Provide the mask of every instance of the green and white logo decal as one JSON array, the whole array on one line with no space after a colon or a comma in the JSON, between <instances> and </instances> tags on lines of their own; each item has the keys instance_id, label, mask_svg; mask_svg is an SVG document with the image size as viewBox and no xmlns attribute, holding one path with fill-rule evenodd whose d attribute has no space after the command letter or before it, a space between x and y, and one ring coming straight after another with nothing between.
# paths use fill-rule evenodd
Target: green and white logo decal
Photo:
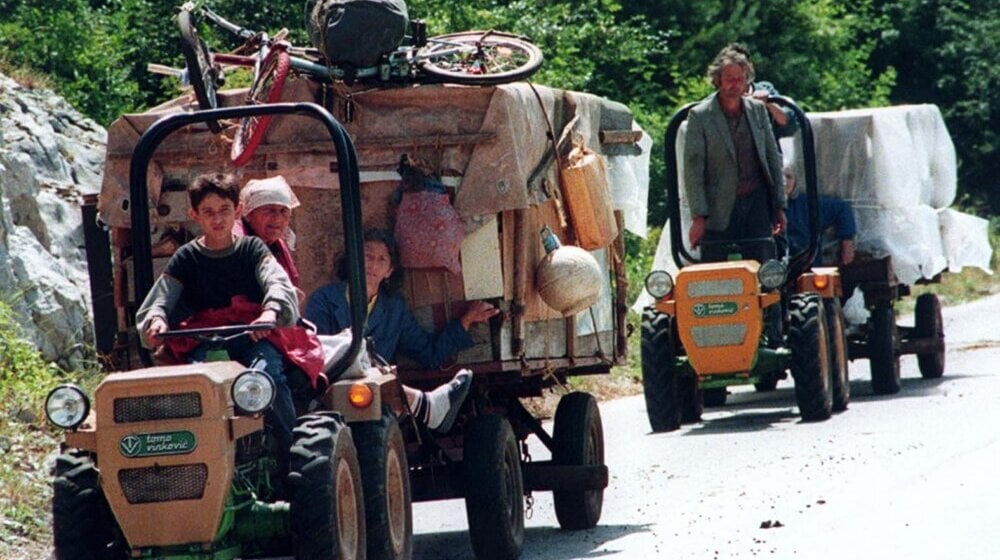
<instances>
[{"instance_id":1,"label":"green and white logo decal","mask_svg":"<svg viewBox=\"0 0 1000 560\"><path fill-rule=\"evenodd\" d=\"M193 452L197 445L194 433L187 431L172 432L153 433L143 434L130 434L123 437L120 441L119 446L121 454L126 457L131 458L154 456L187 454Z\"/></svg>"},{"instance_id":2,"label":"green and white logo decal","mask_svg":"<svg viewBox=\"0 0 1000 560\"><path fill-rule=\"evenodd\" d=\"M715 302L695 304L691 309L696 317L709 317L735 315L738 311L738 303L730 301Z\"/></svg>"}]
</instances>

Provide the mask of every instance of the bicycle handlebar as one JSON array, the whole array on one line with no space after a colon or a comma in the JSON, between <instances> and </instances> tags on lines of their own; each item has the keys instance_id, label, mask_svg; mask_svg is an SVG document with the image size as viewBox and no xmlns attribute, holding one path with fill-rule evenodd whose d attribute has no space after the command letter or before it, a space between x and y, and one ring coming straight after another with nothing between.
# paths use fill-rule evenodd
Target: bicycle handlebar
<instances>
[{"instance_id":1,"label":"bicycle handlebar","mask_svg":"<svg viewBox=\"0 0 1000 560\"><path fill-rule=\"evenodd\" d=\"M205 16L219 26L244 40L248 40L257 35L257 32L240 26L227 20L206 6L203 5L196 8Z\"/></svg>"}]
</instances>

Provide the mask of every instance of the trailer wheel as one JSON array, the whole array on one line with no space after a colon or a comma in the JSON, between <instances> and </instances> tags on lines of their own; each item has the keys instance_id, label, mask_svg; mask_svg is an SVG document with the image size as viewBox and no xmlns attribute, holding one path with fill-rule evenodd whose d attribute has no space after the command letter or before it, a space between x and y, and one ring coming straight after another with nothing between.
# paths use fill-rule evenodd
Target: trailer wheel
<instances>
[{"instance_id":1,"label":"trailer wheel","mask_svg":"<svg viewBox=\"0 0 1000 560\"><path fill-rule=\"evenodd\" d=\"M923 378L927 379L940 378L943 374L945 367L945 357L943 324L940 301L935 294L926 293L918 296L915 309L915 327L913 333L916 338L933 338L941 340L942 348L939 352L922 353L917 355L919 369Z\"/></svg>"},{"instance_id":2,"label":"trailer wheel","mask_svg":"<svg viewBox=\"0 0 1000 560\"><path fill-rule=\"evenodd\" d=\"M52 503L53 513L54 557L60 560L103 560L107 558L124 560L127 556L120 540L116 540L117 527L99 484L99 474L90 456L80 450L71 450L59 456L56 461Z\"/></svg>"},{"instance_id":3,"label":"trailer wheel","mask_svg":"<svg viewBox=\"0 0 1000 560\"><path fill-rule=\"evenodd\" d=\"M474 418L466 434L462 465L465 485L465 497L470 539L476 557L485 560L514 560L521 555L524 537L523 480L516 436L507 420L499 415L483 414Z\"/></svg>"},{"instance_id":4,"label":"trailer wheel","mask_svg":"<svg viewBox=\"0 0 1000 560\"><path fill-rule=\"evenodd\" d=\"M560 465L604 465L604 443L602 421L595 399L589 394L581 392L575 392L566 395L560 399L555 415L553 438L554 442L553 455L554 463ZM604 489L574 491L553 491L555 511L561 528L571 530L587 529L595 526L601 517Z\"/></svg>"},{"instance_id":5,"label":"trailer wheel","mask_svg":"<svg viewBox=\"0 0 1000 560\"><path fill-rule=\"evenodd\" d=\"M389 409L385 408L379 421L353 423L351 429L358 454L363 489L368 560L406 560L412 557L412 502L406 450L401 430L395 417Z\"/></svg>"},{"instance_id":6,"label":"trailer wheel","mask_svg":"<svg viewBox=\"0 0 1000 560\"><path fill-rule=\"evenodd\" d=\"M338 414L321 413L302 417L294 431L294 443L291 449L289 484L290 520L296 560L355 560L364 559L366 548L365 518L362 483L357 454L350 431Z\"/></svg>"},{"instance_id":7,"label":"trailer wheel","mask_svg":"<svg viewBox=\"0 0 1000 560\"><path fill-rule=\"evenodd\" d=\"M873 390L875 394L894 394L900 391L900 373L899 356L896 351L897 329L894 310L891 302L880 302L871 310L870 325L867 342Z\"/></svg>"},{"instance_id":8,"label":"trailer wheel","mask_svg":"<svg viewBox=\"0 0 1000 560\"><path fill-rule=\"evenodd\" d=\"M719 407L724 406L727 400L728 394L727 388L723 387L719 387L715 388L703 389L703 401L705 407Z\"/></svg>"},{"instance_id":9,"label":"trailer wheel","mask_svg":"<svg viewBox=\"0 0 1000 560\"><path fill-rule=\"evenodd\" d=\"M681 412L678 375L675 366L675 356L672 317L648 307L643 313L641 341L641 360L644 394L648 418L653 432L666 432L679 429L681 421Z\"/></svg>"},{"instance_id":10,"label":"trailer wheel","mask_svg":"<svg viewBox=\"0 0 1000 560\"><path fill-rule=\"evenodd\" d=\"M795 394L803 421L817 421L830 418L832 407L831 389L832 383L832 375L830 364L828 339L824 309L818 295L813 293L794 294L789 301L790 319L789 344L793 354L791 368L795 386Z\"/></svg>"},{"instance_id":11,"label":"trailer wheel","mask_svg":"<svg viewBox=\"0 0 1000 560\"><path fill-rule=\"evenodd\" d=\"M850 398L849 369L847 353L848 347L842 305L837 297L824 300L829 342L830 365L832 372L832 411L839 412L847 409Z\"/></svg>"}]
</instances>

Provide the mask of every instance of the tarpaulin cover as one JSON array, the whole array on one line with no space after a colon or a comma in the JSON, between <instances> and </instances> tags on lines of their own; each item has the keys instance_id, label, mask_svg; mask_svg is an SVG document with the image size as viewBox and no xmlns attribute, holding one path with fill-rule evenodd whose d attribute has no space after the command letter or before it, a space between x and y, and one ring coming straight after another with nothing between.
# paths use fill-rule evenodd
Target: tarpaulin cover
<instances>
[{"instance_id":1,"label":"tarpaulin cover","mask_svg":"<svg viewBox=\"0 0 1000 560\"><path fill-rule=\"evenodd\" d=\"M603 145L598 137L605 130L639 130L626 106L593 95L538 86L518 83L487 87L428 85L411 87L325 86L307 79L289 79L282 97L282 102L319 102L341 121L357 147L362 180L399 182L395 170L401 154L432 163L430 172L457 190L453 203L468 228L476 228L482 217L507 210L527 208L549 197L550 186L557 184L555 164L542 165L551 149L546 117L559 137L569 123L590 149L607 156L607 172L615 208L625 211L625 228L644 236L650 141L644 134L638 144ZM193 127L169 136L150 165L149 189L153 224L165 219L155 211L163 183L184 182L203 172L225 170L234 172L245 179L267 175L270 170L279 170L293 188L338 189L334 154L327 132L310 117L284 116L275 118L255 156L244 168L228 169L228 140L236 130L232 125L221 135L211 134L206 127ZM128 227L128 161L138 136L162 115L195 109L190 97L181 97L144 113L124 115L112 124L108 133L108 155L99 206L101 220L114 227ZM246 90L220 91L221 106L242 105ZM543 181L528 181L540 168Z\"/></svg>"}]
</instances>

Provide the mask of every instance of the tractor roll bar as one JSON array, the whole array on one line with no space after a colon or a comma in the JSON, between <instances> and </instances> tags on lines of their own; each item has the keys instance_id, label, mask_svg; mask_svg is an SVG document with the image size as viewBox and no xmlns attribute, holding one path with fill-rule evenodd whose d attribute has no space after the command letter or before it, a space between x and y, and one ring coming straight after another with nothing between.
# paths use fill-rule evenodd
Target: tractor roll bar
<instances>
[{"instance_id":1,"label":"tractor roll bar","mask_svg":"<svg viewBox=\"0 0 1000 560\"><path fill-rule=\"evenodd\" d=\"M819 211L814 139L810 123L802 109L786 96L771 96L767 100L791 109L799 123L803 149L806 191L809 211L810 241L808 248L797 254L789 256L789 282L796 278L809 268L817 253L819 245ZM668 221L673 259L679 268L688 263L703 262L689 254L684 244L680 218L679 183L676 147L677 136L681 125L686 119L689 112L698 102L686 104L671 119L666 130L664 147L667 185L666 192Z\"/></svg>"},{"instance_id":2,"label":"tractor roll bar","mask_svg":"<svg viewBox=\"0 0 1000 560\"><path fill-rule=\"evenodd\" d=\"M130 204L134 267L135 301L141 302L153 286L153 271L147 179L149 161L159 144L170 134L184 126L211 121L268 115L300 114L313 117L323 123L330 135L336 153L341 196L342 222L344 233L350 307L352 322L352 341L347 354L338 361L329 373L331 382L340 376L355 359L361 347L367 314L367 295L364 281L363 234L359 172L355 147L344 127L325 109L313 103L280 103L264 105L231 107L168 115L155 122L140 137L133 152L130 164ZM148 352L141 351L141 359L148 367L152 362Z\"/></svg>"}]
</instances>

